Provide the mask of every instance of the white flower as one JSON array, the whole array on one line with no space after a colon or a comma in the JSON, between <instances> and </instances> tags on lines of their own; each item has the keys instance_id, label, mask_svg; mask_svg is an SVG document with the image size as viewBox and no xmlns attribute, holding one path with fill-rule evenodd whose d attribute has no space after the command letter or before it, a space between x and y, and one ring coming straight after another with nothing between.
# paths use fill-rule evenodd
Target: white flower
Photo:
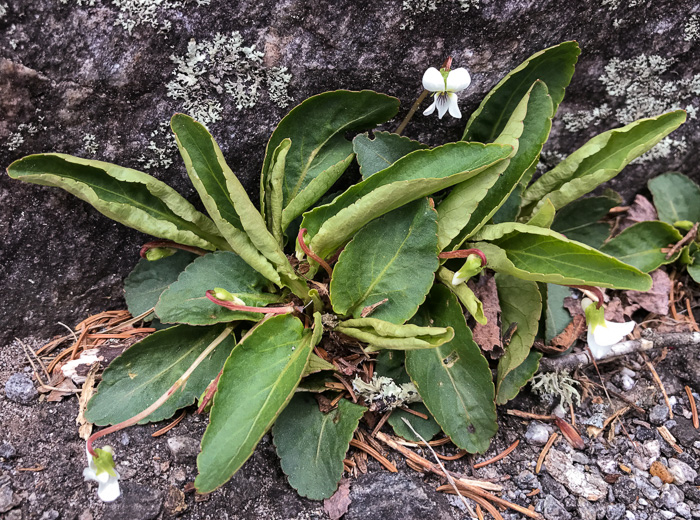
<instances>
[{"instance_id":1,"label":"white flower","mask_svg":"<svg viewBox=\"0 0 700 520\"><path fill-rule=\"evenodd\" d=\"M113 451L109 445L103 448L93 450L97 453L97 458L94 457L87 451L88 467L84 469L83 474L85 480L92 480L98 482L98 497L104 502L111 502L115 500L120 496L119 479L119 475L116 471L112 457Z\"/></svg>"},{"instance_id":2,"label":"white flower","mask_svg":"<svg viewBox=\"0 0 700 520\"><path fill-rule=\"evenodd\" d=\"M424 88L429 91L434 93L434 102L424 111L424 115L431 115L437 107L439 119L441 119L447 111L455 118L461 118L461 113L458 106L456 93L465 89L471 84L471 79L468 71L464 68L459 68L448 71L437 69L431 66L424 74L422 81Z\"/></svg>"},{"instance_id":3,"label":"white flower","mask_svg":"<svg viewBox=\"0 0 700 520\"><path fill-rule=\"evenodd\" d=\"M597 308L589 298L585 298L580 302L585 313L588 326L587 341L594 358L599 359L611 352L611 346L620 342L626 336L632 332L636 324L634 321L620 323L610 322L604 319L604 307Z\"/></svg>"}]
</instances>

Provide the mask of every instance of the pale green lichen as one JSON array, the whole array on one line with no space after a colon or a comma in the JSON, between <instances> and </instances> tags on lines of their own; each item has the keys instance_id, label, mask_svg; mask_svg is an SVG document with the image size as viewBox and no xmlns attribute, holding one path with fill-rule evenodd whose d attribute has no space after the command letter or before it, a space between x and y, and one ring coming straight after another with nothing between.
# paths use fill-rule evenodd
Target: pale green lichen
<instances>
[{"instance_id":1,"label":"pale green lichen","mask_svg":"<svg viewBox=\"0 0 700 520\"><path fill-rule=\"evenodd\" d=\"M167 84L168 96L181 101L184 109L197 120L207 123L218 121L223 108L221 95L226 94L236 109L252 108L259 99L261 91L266 89L272 101L281 107L286 107L290 102L287 89L291 76L284 67L264 67L263 60L264 53L257 51L255 45L249 46L243 45L243 39L239 32L235 31L230 35L216 34L212 40L198 42L190 40L185 56L171 56L171 60L176 64L175 79Z\"/></svg>"},{"instance_id":2,"label":"pale green lichen","mask_svg":"<svg viewBox=\"0 0 700 520\"><path fill-rule=\"evenodd\" d=\"M402 5L402 10L407 13L406 20L400 26L401 29L413 29L415 26L415 15L436 10L440 4L449 2L459 4L461 12L467 12L471 9L480 9L480 0L403 0Z\"/></svg>"},{"instance_id":3,"label":"pale green lichen","mask_svg":"<svg viewBox=\"0 0 700 520\"><path fill-rule=\"evenodd\" d=\"M410 403L421 402L421 399L414 384L412 383L397 384L393 379L383 376L379 376L375 373L369 383L365 383L361 378L357 377L353 381L353 387L356 393L365 399L368 404L371 411L382 412L405 406Z\"/></svg>"},{"instance_id":4,"label":"pale green lichen","mask_svg":"<svg viewBox=\"0 0 700 520\"><path fill-rule=\"evenodd\" d=\"M146 153L142 153L137 160L141 169L146 170L156 169L163 170L169 168L173 163L173 157L177 151L177 147L175 143L174 139L170 138L170 125L168 121L163 121L156 129L151 132L149 143L146 148Z\"/></svg>"},{"instance_id":5,"label":"pale green lichen","mask_svg":"<svg viewBox=\"0 0 700 520\"><path fill-rule=\"evenodd\" d=\"M580 404L581 397L579 392L574 385L581 386L578 382L570 377L568 372L552 372L535 375L531 381L531 389L540 396L560 398L560 404L565 406L567 405Z\"/></svg>"},{"instance_id":6,"label":"pale green lichen","mask_svg":"<svg viewBox=\"0 0 700 520\"><path fill-rule=\"evenodd\" d=\"M31 136L36 134L40 129L32 123L23 123L18 125L15 131L10 133L5 143L6 148L11 151L17 150L25 141L25 135Z\"/></svg>"},{"instance_id":7,"label":"pale green lichen","mask_svg":"<svg viewBox=\"0 0 700 520\"><path fill-rule=\"evenodd\" d=\"M618 9L623 3L623 0L603 0L601 5L607 7L609 11L613 11ZM633 8L643 3L643 0L624 0L624 5L628 8Z\"/></svg>"},{"instance_id":8,"label":"pale green lichen","mask_svg":"<svg viewBox=\"0 0 700 520\"><path fill-rule=\"evenodd\" d=\"M84 133L82 139L83 143L83 147L86 154L93 156L97 153L99 147L96 141L96 135L89 133Z\"/></svg>"},{"instance_id":9,"label":"pale green lichen","mask_svg":"<svg viewBox=\"0 0 700 520\"><path fill-rule=\"evenodd\" d=\"M566 129L571 132L578 132L599 124L610 116L612 112L610 108L606 103L590 111L580 111L573 113L567 113L562 116L562 119Z\"/></svg>"},{"instance_id":10,"label":"pale green lichen","mask_svg":"<svg viewBox=\"0 0 700 520\"><path fill-rule=\"evenodd\" d=\"M684 41L693 41L700 40L700 14L692 14L689 18L685 25L684 30Z\"/></svg>"}]
</instances>

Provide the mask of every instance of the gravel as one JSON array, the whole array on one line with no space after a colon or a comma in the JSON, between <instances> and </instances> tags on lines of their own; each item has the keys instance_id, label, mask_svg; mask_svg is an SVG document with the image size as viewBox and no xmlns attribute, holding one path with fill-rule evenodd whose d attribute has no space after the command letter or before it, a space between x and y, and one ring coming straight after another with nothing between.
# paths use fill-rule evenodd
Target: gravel
<instances>
[{"instance_id":1,"label":"gravel","mask_svg":"<svg viewBox=\"0 0 700 520\"><path fill-rule=\"evenodd\" d=\"M5 396L12 401L22 404L29 404L38 396L38 392L35 387L31 378L28 374L22 373L15 373L10 376L5 385Z\"/></svg>"}]
</instances>

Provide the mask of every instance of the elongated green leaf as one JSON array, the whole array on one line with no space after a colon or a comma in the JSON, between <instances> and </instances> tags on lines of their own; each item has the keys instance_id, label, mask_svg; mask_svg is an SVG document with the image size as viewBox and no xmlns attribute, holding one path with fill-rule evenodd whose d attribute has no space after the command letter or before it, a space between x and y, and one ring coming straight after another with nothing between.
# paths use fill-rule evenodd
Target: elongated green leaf
<instances>
[{"instance_id":1,"label":"elongated green leaf","mask_svg":"<svg viewBox=\"0 0 700 520\"><path fill-rule=\"evenodd\" d=\"M500 134L518 103L536 80L542 80L548 87L553 103L553 115L564 97L565 90L571 80L580 50L576 41L569 41L543 50L534 54L512 71L492 89L469 119L462 139L468 141L491 142Z\"/></svg>"},{"instance_id":2,"label":"elongated green leaf","mask_svg":"<svg viewBox=\"0 0 700 520\"><path fill-rule=\"evenodd\" d=\"M185 114L176 114L170 122L190 178L205 206L222 234L235 252L255 269L272 281L278 284L282 284L277 270L293 276L291 267L279 244L268 230L262 217L252 203L240 182L225 162L222 152L205 127Z\"/></svg>"},{"instance_id":3,"label":"elongated green leaf","mask_svg":"<svg viewBox=\"0 0 700 520\"><path fill-rule=\"evenodd\" d=\"M651 118L638 120L624 127L602 133L590 140L553 169L543 175L527 189L523 196L523 207L536 208L549 198L557 210L588 193L601 184L613 178L631 161L650 149L684 122L687 114L681 109Z\"/></svg>"},{"instance_id":4,"label":"elongated green leaf","mask_svg":"<svg viewBox=\"0 0 700 520\"><path fill-rule=\"evenodd\" d=\"M551 201L547 200L532 216L527 223L528 225L546 228L550 228L555 217L556 211Z\"/></svg>"},{"instance_id":5,"label":"elongated green leaf","mask_svg":"<svg viewBox=\"0 0 700 520\"><path fill-rule=\"evenodd\" d=\"M571 291L569 287L552 284L546 284L546 303L545 334L545 340L547 344L555 337L561 333L572 320L570 313L563 307L564 299L571 296Z\"/></svg>"},{"instance_id":6,"label":"elongated green leaf","mask_svg":"<svg viewBox=\"0 0 700 520\"><path fill-rule=\"evenodd\" d=\"M370 346L366 349L371 352L383 349L409 350L422 349L431 349L452 340L455 331L450 327L423 327L412 324L398 325L374 318L361 318L343 321L337 326L336 331L364 342Z\"/></svg>"},{"instance_id":7,"label":"elongated green leaf","mask_svg":"<svg viewBox=\"0 0 700 520\"><path fill-rule=\"evenodd\" d=\"M521 389L534 375L537 372L542 353L531 350L526 360L513 370L509 372L499 386L499 391L497 396L496 403L500 405L506 404L510 400L516 397Z\"/></svg>"},{"instance_id":8,"label":"elongated green leaf","mask_svg":"<svg viewBox=\"0 0 700 520\"><path fill-rule=\"evenodd\" d=\"M99 161L83 159L63 154L40 154L25 157L11 164L7 170L10 177L40 185L59 187L92 205L101 213L116 221L145 233L184 244L211 250L227 247L214 224L208 217L198 211L172 188L151 176L139 171Z\"/></svg>"},{"instance_id":9,"label":"elongated green leaf","mask_svg":"<svg viewBox=\"0 0 700 520\"><path fill-rule=\"evenodd\" d=\"M302 225L309 232L311 249L321 257L326 257L343 244L368 222L407 203L470 178L508 156L512 151L512 147L494 144L466 143L460 142L448 144L431 150L418 150L397 161L392 165L350 188L329 204L318 207L305 214Z\"/></svg>"},{"instance_id":10,"label":"elongated green leaf","mask_svg":"<svg viewBox=\"0 0 700 520\"><path fill-rule=\"evenodd\" d=\"M397 134L386 132L374 132L374 139L370 139L367 133L357 135L353 140L353 149L356 155L363 180L386 168L401 158L413 151L427 148L427 146L403 136Z\"/></svg>"},{"instance_id":11,"label":"elongated green leaf","mask_svg":"<svg viewBox=\"0 0 700 520\"><path fill-rule=\"evenodd\" d=\"M422 440L405 424L404 419L408 420L413 428L424 440L428 441L441 431L441 426L437 423L423 403L413 403L407 406L410 409L428 416L428 420L400 409L394 409L387 421L392 427L396 434L410 442L419 442Z\"/></svg>"},{"instance_id":12,"label":"elongated green leaf","mask_svg":"<svg viewBox=\"0 0 700 520\"><path fill-rule=\"evenodd\" d=\"M490 269L523 279L565 285L590 285L602 287L644 291L651 289L651 278L634 267L626 264L615 258L585 245L570 240L556 232L543 228L514 223L506 223L484 227L474 240L487 240L491 242L477 242L471 246L481 249L486 255Z\"/></svg>"},{"instance_id":13,"label":"elongated green leaf","mask_svg":"<svg viewBox=\"0 0 700 520\"><path fill-rule=\"evenodd\" d=\"M209 425L202 440L202 450L197 459L199 474L195 481L195 486L200 493L211 492L228 481L250 456L261 438L268 430L294 394L312 350L311 331L304 331L303 324L296 318L289 315L281 315L263 321L239 342L225 363L213 401Z\"/></svg>"},{"instance_id":14,"label":"elongated green leaf","mask_svg":"<svg viewBox=\"0 0 700 520\"><path fill-rule=\"evenodd\" d=\"M680 221L689 221L693 223L700 221L700 187L688 177L678 172L668 172L648 181L648 187L652 194L660 220L670 224Z\"/></svg>"},{"instance_id":15,"label":"elongated green leaf","mask_svg":"<svg viewBox=\"0 0 700 520\"><path fill-rule=\"evenodd\" d=\"M633 225L628 228L601 247L601 252L611 255L628 264L636 267L644 272L650 272L663 265L672 263L677 260L680 255L680 251L670 258L666 259L666 253L662 249L669 247L681 240L682 236L676 228L664 222L656 221L645 221Z\"/></svg>"},{"instance_id":16,"label":"elongated green leaf","mask_svg":"<svg viewBox=\"0 0 700 520\"><path fill-rule=\"evenodd\" d=\"M109 364L96 393L89 402L85 418L98 425L116 424L137 415L161 397L185 372L205 349L227 328L223 324L209 327L193 327L179 325L152 334L131 347ZM139 423L159 421L169 418L180 408L193 404L216 376L235 345L235 337L230 333L194 371L184 386L178 390L159 408Z\"/></svg>"},{"instance_id":17,"label":"elongated green leaf","mask_svg":"<svg viewBox=\"0 0 700 520\"><path fill-rule=\"evenodd\" d=\"M398 111L399 101L395 98L369 91L354 92L342 90L320 94L309 98L296 107L280 122L268 142L261 178L266 178L274 151L286 137L293 141L286 158L284 185L284 206L288 207L295 197L299 196L317 177L328 177L322 184L331 186L348 165L347 158L353 155L352 144L343 137L346 132L367 130L392 118ZM290 222L317 200L324 193L316 189L313 197L302 195L307 205L285 214L284 222ZM345 167L337 167L342 162Z\"/></svg>"},{"instance_id":18,"label":"elongated green leaf","mask_svg":"<svg viewBox=\"0 0 700 520\"><path fill-rule=\"evenodd\" d=\"M688 273L695 282L700 284L700 254L696 253L693 258L693 262L687 266Z\"/></svg>"},{"instance_id":19,"label":"elongated green leaf","mask_svg":"<svg viewBox=\"0 0 700 520\"><path fill-rule=\"evenodd\" d=\"M278 300L278 296L264 292L270 282L233 252L216 252L197 259L182 272L177 281L162 293L155 310L156 314L163 323L184 323L192 325L202 325L239 320L251 320L256 321L262 318L260 313L232 311L210 301L205 294L207 290L212 290L218 287L225 289L242 300L249 306L265 306Z\"/></svg>"},{"instance_id":20,"label":"elongated green leaf","mask_svg":"<svg viewBox=\"0 0 700 520\"><path fill-rule=\"evenodd\" d=\"M455 297L444 286L436 285L416 316L416 322L438 326L449 326L455 328L455 336L452 341L434 349L406 351L406 368L431 414L456 445L472 453L485 451L497 429L494 386L488 363L473 340L460 306Z\"/></svg>"},{"instance_id":21,"label":"elongated green leaf","mask_svg":"<svg viewBox=\"0 0 700 520\"><path fill-rule=\"evenodd\" d=\"M340 400L337 408L325 414L320 411L318 403L315 398L307 393L302 393L295 396L277 419L272 429L274 443L284 472L288 477L290 485L302 496L315 500L329 498L336 490L343 471L343 460L348 449L349 443L360 420L367 408L352 403L344 398Z\"/></svg>"},{"instance_id":22,"label":"elongated green leaf","mask_svg":"<svg viewBox=\"0 0 700 520\"><path fill-rule=\"evenodd\" d=\"M283 189L284 173L286 161L286 156L291 145L291 139L284 139L275 150L273 154L271 166L267 174L261 181L261 193L260 197L261 207L261 212L265 215L268 228L273 235L277 240L279 244L283 244L282 218L283 204Z\"/></svg>"},{"instance_id":23,"label":"elongated green leaf","mask_svg":"<svg viewBox=\"0 0 700 520\"><path fill-rule=\"evenodd\" d=\"M543 146L549 135L554 107L546 85L541 81L536 81L526 93L513 112L508 123L495 142L514 145L516 152L509 160L505 170L494 174L494 182L478 201L474 199L480 193L471 186L475 179L471 179L455 187L445 200L439 206L439 227L444 217L458 225L459 229L458 234L448 233L446 237L442 230L439 234L440 244L449 249L458 249L465 239L476 232L489 221L510 196L526 174L535 168ZM454 215L463 215L456 219Z\"/></svg>"},{"instance_id":24,"label":"elongated green leaf","mask_svg":"<svg viewBox=\"0 0 700 520\"><path fill-rule=\"evenodd\" d=\"M444 284L459 300L464 306L470 314L477 322L483 325L487 323L483 308L483 304L476 296L472 290L468 287L466 283L462 283L455 286L452 283L454 272L442 266L438 269L437 276L438 280Z\"/></svg>"},{"instance_id":25,"label":"elongated green leaf","mask_svg":"<svg viewBox=\"0 0 700 520\"><path fill-rule=\"evenodd\" d=\"M566 205L558 211L550 228L573 240L578 241L595 248L600 248L609 235L611 225L604 223L598 222L614 207L621 203L621 198L614 191L607 195L577 200Z\"/></svg>"},{"instance_id":26,"label":"elongated green leaf","mask_svg":"<svg viewBox=\"0 0 700 520\"><path fill-rule=\"evenodd\" d=\"M360 230L342 252L334 269L330 289L331 302L336 313L360 318L364 307L389 299L372 312L372 317L399 324L403 323L413 315L425 298L432 285L438 264L436 212L430 206L426 199L421 199L385 215Z\"/></svg>"},{"instance_id":27,"label":"elongated green leaf","mask_svg":"<svg viewBox=\"0 0 700 520\"><path fill-rule=\"evenodd\" d=\"M496 277L501 314L502 331L505 332L513 323L517 323L517 328L498 364L496 389L497 395L497 403L501 404L501 386L505 378L526 360L538 331L540 317L542 310L542 301L539 289L536 282L525 280L506 275L497 272Z\"/></svg>"},{"instance_id":28,"label":"elongated green leaf","mask_svg":"<svg viewBox=\"0 0 700 520\"><path fill-rule=\"evenodd\" d=\"M138 316L156 306L161 294L171 284L175 282L180 274L198 255L180 250L170 256L153 262L142 258L124 281L124 290L127 307L132 316ZM153 313L147 319L153 318Z\"/></svg>"}]
</instances>

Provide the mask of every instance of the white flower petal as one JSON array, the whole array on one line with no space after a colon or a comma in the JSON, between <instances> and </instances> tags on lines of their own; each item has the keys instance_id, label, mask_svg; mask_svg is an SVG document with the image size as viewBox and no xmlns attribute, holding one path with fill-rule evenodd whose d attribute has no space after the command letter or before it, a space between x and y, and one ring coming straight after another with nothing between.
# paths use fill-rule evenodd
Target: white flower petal
<instances>
[{"instance_id":1,"label":"white flower petal","mask_svg":"<svg viewBox=\"0 0 700 520\"><path fill-rule=\"evenodd\" d=\"M605 326L598 326L592 331L596 344L603 346L609 346L619 342L634 329L635 322L631 321L631 322L620 323L608 322L606 319Z\"/></svg>"},{"instance_id":2,"label":"white flower petal","mask_svg":"<svg viewBox=\"0 0 700 520\"><path fill-rule=\"evenodd\" d=\"M460 276L460 272L455 272L453 276L452 282L451 282L453 286L455 286L459 285L468 279L467 278L467 277Z\"/></svg>"},{"instance_id":3,"label":"white flower petal","mask_svg":"<svg viewBox=\"0 0 700 520\"><path fill-rule=\"evenodd\" d=\"M433 92L445 92L445 81L442 75L439 70L433 67L429 67L425 72L422 81L424 89Z\"/></svg>"},{"instance_id":4,"label":"white flower petal","mask_svg":"<svg viewBox=\"0 0 700 520\"><path fill-rule=\"evenodd\" d=\"M450 71L446 81L447 91L452 92L459 92L465 89L469 86L471 82L471 78L469 72L464 68L458 68Z\"/></svg>"},{"instance_id":5,"label":"white flower petal","mask_svg":"<svg viewBox=\"0 0 700 520\"><path fill-rule=\"evenodd\" d=\"M435 111L437 102L437 98L435 97L432 104L423 112L423 115L427 116L432 114Z\"/></svg>"},{"instance_id":6,"label":"white flower petal","mask_svg":"<svg viewBox=\"0 0 700 520\"><path fill-rule=\"evenodd\" d=\"M108 481L104 483L100 482L97 493L99 498L104 502L111 502L117 499L120 495L120 490L118 481L118 477L110 477Z\"/></svg>"},{"instance_id":7,"label":"white flower petal","mask_svg":"<svg viewBox=\"0 0 700 520\"><path fill-rule=\"evenodd\" d=\"M443 119L442 118L448 110L449 104L449 96L455 94L439 94L435 96L436 100L436 103L438 114L439 119Z\"/></svg>"},{"instance_id":8,"label":"white flower petal","mask_svg":"<svg viewBox=\"0 0 700 520\"><path fill-rule=\"evenodd\" d=\"M458 95L452 93L447 94L448 99L447 103L449 112L452 117L456 118L461 118L461 114L460 110L458 106Z\"/></svg>"},{"instance_id":9,"label":"white flower petal","mask_svg":"<svg viewBox=\"0 0 700 520\"><path fill-rule=\"evenodd\" d=\"M589 330L587 336L587 342L590 349L595 359L599 359L603 357L611 351L611 345L603 346L596 343L594 334Z\"/></svg>"}]
</instances>

